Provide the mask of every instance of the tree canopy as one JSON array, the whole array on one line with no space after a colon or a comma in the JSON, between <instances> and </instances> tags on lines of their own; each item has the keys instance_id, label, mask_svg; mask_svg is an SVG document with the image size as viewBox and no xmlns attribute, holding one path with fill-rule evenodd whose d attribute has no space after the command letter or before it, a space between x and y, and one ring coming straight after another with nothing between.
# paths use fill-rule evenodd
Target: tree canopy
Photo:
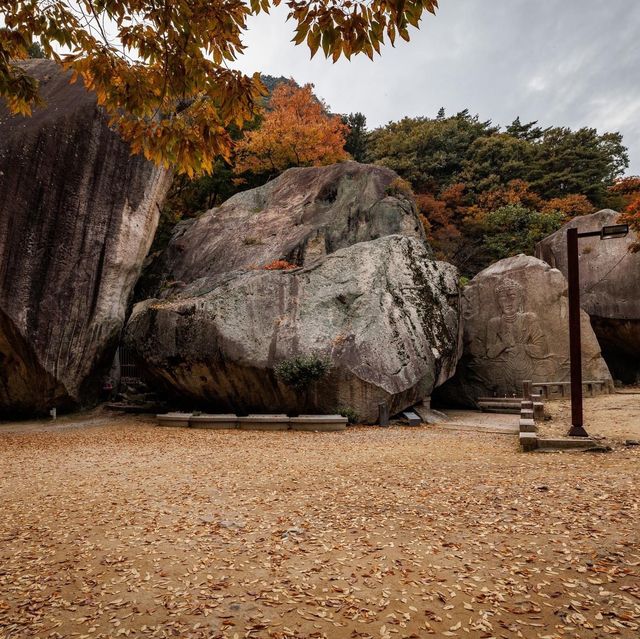
<instances>
[{"instance_id":1,"label":"tree canopy","mask_svg":"<svg viewBox=\"0 0 640 639\"><path fill-rule=\"evenodd\" d=\"M228 66L245 48L242 39L249 17L284 3L289 9L288 17L295 25L294 44L306 43L312 56L319 50L332 61L362 52L371 58L387 40L393 44L397 36L408 41L410 27L417 27L424 11L435 13L438 0L229 0L181 0L0 0L0 94L12 112L27 115L38 102L38 82L16 61L28 58L33 41L38 43L45 55L72 69L74 80L81 78L87 88L95 92L98 101L135 152L189 174L211 170L217 157L229 158L232 146L229 125L241 126L254 117L254 107L265 91L257 74L250 78Z\"/></svg>"},{"instance_id":2,"label":"tree canopy","mask_svg":"<svg viewBox=\"0 0 640 639\"><path fill-rule=\"evenodd\" d=\"M531 252L536 241L572 217L593 212L596 207L613 206L618 200L630 220L634 205L640 212L640 198L635 202L635 182L616 182L628 165L628 156L619 133L600 133L591 128L539 127L536 121L523 123L518 117L504 129L472 115L466 110L449 117L442 108L435 117L404 118L368 133L366 145L367 160L395 169L413 188L427 234L439 256L453 262L467 275L472 275L492 261L519 252Z\"/></svg>"},{"instance_id":3,"label":"tree canopy","mask_svg":"<svg viewBox=\"0 0 640 639\"><path fill-rule=\"evenodd\" d=\"M241 173L248 171L276 175L284 169L295 166L317 166L329 164L348 159L348 154L344 149L346 136L349 129L342 121L340 116L329 114L325 105L313 95L313 85L308 84L300 88L291 83L280 83L276 87L271 95L268 109L259 128L246 134L238 144L236 150L236 172Z\"/></svg>"}]
</instances>

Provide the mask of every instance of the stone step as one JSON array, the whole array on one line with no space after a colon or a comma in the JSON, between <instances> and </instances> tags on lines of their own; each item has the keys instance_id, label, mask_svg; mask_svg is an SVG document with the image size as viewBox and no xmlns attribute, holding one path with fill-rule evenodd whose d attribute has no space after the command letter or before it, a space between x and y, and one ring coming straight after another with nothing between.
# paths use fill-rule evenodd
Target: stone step
<instances>
[{"instance_id":1,"label":"stone step","mask_svg":"<svg viewBox=\"0 0 640 639\"><path fill-rule=\"evenodd\" d=\"M290 418L290 429L299 431L328 432L342 431L346 429L348 423L348 419L339 415L302 415Z\"/></svg>"},{"instance_id":2,"label":"stone step","mask_svg":"<svg viewBox=\"0 0 640 639\"><path fill-rule=\"evenodd\" d=\"M536 432L525 432L521 431L519 437L520 444L524 452L530 452L538 449L538 443L539 441Z\"/></svg>"},{"instance_id":3,"label":"stone step","mask_svg":"<svg viewBox=\"0 0 640 639\"><path fill-rule=\"evenodd\" d=\"M529 419L521 417L519 421L519 429L521 433L525 432L530 433L535 433L536 431L535 423L533 419Z\"/></svg>"},{"instance_id":4,"label":"stone step","mask_svg":"<svg viewBox=\"0 0 640 639\"><path fill-rule=\"evenodd\" d=\"M277 414L275 415L249 415L245 417L239 417L238 422L240 429L247 430L258 430L269 431L288 430L290 427L290 421L289 416Z\"/></svg>"},{"instance_id":5,"label":"stone step","mask_svg":"<svg viewBox=\"0 0 640 639\"><path fill-rule=\"evenodd\" d=\"M583 449L593 448L597 446L596 442L590 438L585 438L559 437L557 438L538 438L538 448L544 450L560 450Z\"/></svg>"},{"instance_id":6,"label":"stone step","mask_svg":"<svg viewBox=\"0 0 640 639\"><path fill-rule=\"evenodd\" d=\"M187 413L171 412L173 413L159 414L156 417L159 426L188 427L192 415L191 413Z\"/></svg>"},{"instance_id":7,"label":"stone step","mask_svg":"<svg viewBox=\"0 0 640 639\"><path fill-rule=\"evenodd\" d=\"M404 411L401 416L408 421L408 426L418 426L422 423L422 419L414 412L410 411Z\"/></svg>"},{"instance_id":8,"label":"stone step","mask_svg":"<svg viewBox=\"0 0 640 639\"><path fill-rule=\"evenodd\" d=\"M520 414L520 403L512 403L500 401L501 402L479 402L478 405L482 412L508 413L509 414Z\"/></svg>"},{"instance_id":9,"label":"stone step","mask_svg":"<svg viewBox=\"0 0 640 639\"><path fill-rule=\"evenodd\" d=\"M519 433L518 425L511 425L497 424L493 425L487 424L486 425L482 424L477 425L465 423L458 423L454 421L437 424L436 428L440 429L462 431L466 431L493 434L516 435Z\"/></svg>"},{"instance_id":10,"label":"stone step","mask_svg":"<svg viewBox=\"0 0 640 639\"><path fill-rule=\"evenodd\" d=\"M199 415L194 415L190 418L189 423L190 427L194 428L211 429L234 429L238 428L238 417L234 414L201 414Z\"/></svg>"},{"instance_id":11,"label":"stone step","mask_svg":"<svg viewBox=\"0 0 640 639\"><path fill-rule=\"evenodd\" d=\"M519 405L524 399L520 397L478 397L476 401L479 403L484 402L507 402L517 404Z\"/></svg>"}]
</instances>

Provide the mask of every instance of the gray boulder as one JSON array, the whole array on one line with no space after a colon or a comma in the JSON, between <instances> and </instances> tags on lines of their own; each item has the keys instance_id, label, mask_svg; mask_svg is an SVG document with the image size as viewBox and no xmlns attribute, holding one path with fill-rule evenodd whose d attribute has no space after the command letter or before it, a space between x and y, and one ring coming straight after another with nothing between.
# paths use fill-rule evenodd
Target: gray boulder
<instances>
[{"instance_id":1,"label":"gray boulder","mask_svg":"<svg viewBox=\"0 0 640 639\"><path fill-rule=\"evenodd\" d=\"M454 377L438 391L438 398L454 404L476 406L478 397L521 395L523 381L544 382L568 381L570 377L567 283L561 272L538 259L521 254L515 257L503 259L477 274L463 290L462 296L463 336L463 354ZM586 314L581 316L583 379L611 381L611 377Z\"/></svg>"},{"instance_id":2,"label":"gray boulder","mask_svg":"<svg viewBox=\"0 0 640 639\"><path fill-rule=\"evenodd\" d=\"M581 306L590 316L592 325L602 349L603 355L615 377L629 383L640 380L640 254L629 251L630 246L639 239L633 232L623 239L601 240L597 237L579 239L579 252L581 288ZM568 228L578 228L580 232L598 230L605 226L617 224L619 215L616 211L607 209L585 216L576 218L539 243L536 248L537 256L567 275L566 232Z\"/></svg>"},{"instance_id":3,"label":"gray boulder","mask_svg":"<svg viewBox=\"0 0 640 639\"><path fill-rule=\"evenodd\" d=\"M380 239L357 243L312 261L306 252L306 266L287 270L246 269L221 277L215 264L211 266L213 286L207 284L200 267L175 296L147 300L136 305L126 328L126 343L134 350L158 385L196 405L211 406L225 412L308 412L331 413L348 407L365 422L376 422L379 403L386 402L392 415L430 394L433 388L453 375L458 357L458 276L455 267L434 260L422 239L390 234ZM303 389L292 388L276 375L275 366L300 354L331 361L331 369L324 377ZM325 229L313 231L314 237L329 236ZM230 262L236 267L239 262L229 255Z\"/></svg>"},{"instance_id":4,"label":"gray boulder","mask_svg":"<svg viewBox=\"0 0 640 639\"><path fill-rule=\"evenodd\" d=\"M291 168L263 186L237 194L218 207L197 218L179 223L165 252L152 268L155 277L147 278L154 283L145 289L146 297L170 295L179 290L185 293L197 293L201 286L209 289L231 272L263 267L277 259L301 266L349 245L393 234L416 237L424 240L424 230L418 219L413 201L398 187L398 175L386 168L352 162L345 162L325 167Z\"/></svg>"},{"instance_id":5,"label":"gray boulder","mask_svg":"<svg viewBox=\"0 0 640 639\"><path fill-rule=\"evenodd\" d=\"M128 300L153 237L159 217L158 203L164 198L170 177L139 156L131 156L129 147L110 128L94 97L79 84L69 85L69 75L49 60L35 60L24 63L30 74L39 79L45 106L35 110L32 117L11 116L0 103L0 416L15 416L41 413L53 407L66 410L91 401L100 390L102 375L109 369L123 324Z\"/></svg>"}]
</instances>

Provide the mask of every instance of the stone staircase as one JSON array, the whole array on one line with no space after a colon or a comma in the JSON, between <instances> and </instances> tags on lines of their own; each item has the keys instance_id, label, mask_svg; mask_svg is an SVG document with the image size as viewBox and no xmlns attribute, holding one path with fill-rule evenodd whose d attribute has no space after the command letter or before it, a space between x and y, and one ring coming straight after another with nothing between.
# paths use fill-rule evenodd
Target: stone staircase
<instances>
[{"instance_id":1,"label":"stone staircase","mask_svg":"<svg viewBox=\"0 0 640 639\"><path fill-rule=\"evenodd\" d=\"M523 399L519 397L505 397L501 398L497 397L479 397L476 401L478 407L482 412L497 413L518 414L520 411L520 405Z\"/></svg>"}]
</instances>

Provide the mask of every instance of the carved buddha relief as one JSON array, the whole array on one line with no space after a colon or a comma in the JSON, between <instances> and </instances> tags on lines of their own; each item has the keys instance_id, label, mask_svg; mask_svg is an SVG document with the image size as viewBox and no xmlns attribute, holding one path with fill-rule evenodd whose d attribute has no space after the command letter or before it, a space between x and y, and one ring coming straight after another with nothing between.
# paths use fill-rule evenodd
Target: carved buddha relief
<instances>
[{"instance_id":1,"label":"carved buddha relief","mask_svg":"<svg viewBox=\"0 0 640 639\"><path fill-rule=\"evenodd\" d=\"M525 291L521 284L507 277L495 287L495 299L500 314L489 319L486 331L486 358L490 360L494 385L501 391L519 390L523 380L538 380L549 377L554 367L547 340L536 313L524 311Z\"/></svg>"}]
</instances>

